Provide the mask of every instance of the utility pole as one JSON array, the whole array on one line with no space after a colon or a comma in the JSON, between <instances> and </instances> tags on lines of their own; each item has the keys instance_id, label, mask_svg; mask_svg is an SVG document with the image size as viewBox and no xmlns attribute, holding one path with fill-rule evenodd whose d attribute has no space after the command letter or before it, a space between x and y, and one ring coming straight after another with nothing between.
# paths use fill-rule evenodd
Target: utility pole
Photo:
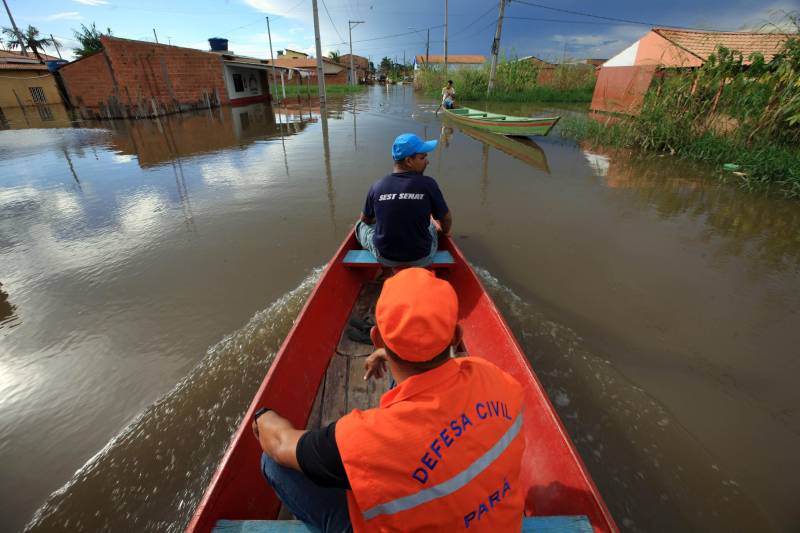
<instances>
[{"instance_id":1,"label":"utility pole","mask_svg":"<svg viewBox=\"0 0 800 533\"><path fill-rule=\"evenodd\" d=\"M7 3L6 0L3 0L4 5L10 21L14 31L18 38L20 42L21 49L23 54L27 55L27 48L26 48L23 36L17 27Z\"/></svg>"},{"instance_id":2,"label":"utility pole","mask_svg":"<svg viewBox=\"0 0 800 533\"><path fill-rule=\"evenodd\" d=\"M444 37L444 75L445 79L447 78L448 62L448 0L445 0L445 14Z\"/></svg>"},{"instance_id":3,"label":"utility pole","mask_svg":"<svg viewBox=\"0 0 800 533\"><path fill-rule=\"evenodd\" d=\"M499 14L497 22L496 31L492 46L492 57L489 80L487 90L487 96L491 93L494 87L496 75L498 57L501 35L505 4L507 0L500 0L499 9Z\"/></svg>"},{"instance_id":4,"label":"utility pole","mask_svg":"<svg viewBox=\"0 0 800 533\"><path fill-rule=\"evenodd\" d=\"M430 28L427 28L426 50L426 69L429 65L429 54L430 34Z\"/></svg>"},{"instance_id":5,"label":"utility pole","mask_svg":"<svg viewBox=\"0 0 800 533\"><path fill-rule=\"evenodd\" d=\"M272 87L274 87L276 96L277 96L277 82L276 80L275 69L273 51L269 18L270 17L266 16L266 21L268 33L268 37L270 50L270 57L272 80ZM272 91L269 92L272 93Z\"/></svg>"},{"instance_id":6,"label":"utility pole","mask_svg":"<svg viewBox=\"0 0 800 533\"><path fill-rule=\"evenodd\" d=\"M153 28L153 31L155 39L156 44L160 44L159 43L157 35L156 30L157 29Z\"/></svg>"},{"instance_id":7,"label":"utility pole","mask_svg":"<svg viewBox=\"0 0 800 533\"><path fill-rule=\"evenodd\" d=\"M354 87L357 83L355 77L354 62L352 46L352 28L360 24L365 22L363 21L356 21L348 20L349 25L350 55L350 82Z\"/></svg>"},{"instance_id":8,"label":"utility pole","mask_svg":"<svg viewBox=\"0 0 800 533\"><path fill-rule=\"evenodd\" d=\"M317 67L317 71L320 105L325 104L326 98L323 61L322 57L320 35L317 0L312 0L313 17L315 34L315 40Z\"/></svg>"},{"instance_id":9,"label":"utility pole","mask_svg":"<svg viewBox=\"0 0 800 533\"><path fill-rule=\"evenodd\" d=\"M59 45L57 40L54 38L52 33L51 32L50 36L54 46L57 52L59 59L63 59L60 53Z\"/></svg>"}]
</instances>

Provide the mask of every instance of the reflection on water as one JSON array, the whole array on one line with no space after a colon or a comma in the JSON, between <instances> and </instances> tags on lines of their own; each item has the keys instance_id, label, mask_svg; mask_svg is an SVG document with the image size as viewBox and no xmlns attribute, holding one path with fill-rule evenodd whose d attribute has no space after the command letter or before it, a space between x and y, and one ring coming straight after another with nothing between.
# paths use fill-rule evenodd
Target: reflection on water
<instances>
[{"instance_id":1,"label":"reflection on water","mask_svg":"<svg viewBox=\"0 0 800 533\"><path fill-rule=\"evenodd\" d=\"M800 212L797 202L740 192L733 187L720 187L715 181L692 178L694 166L683 161L671 162L670 166L677 167L666 180L663 164L668 163L663 156L637 156L624 152L601 151L584 149L584 154L596 175L604 179L606 187L630 191L642 208L655 208L659 215L667 219L684 215L706 226L703 239L717 238L720 242L715 252L721 256L740 257L752 257L751 268L800 273Z\"/></svg>"},{"instance_id":2,"label":"reflection on water","mask_svg":"<svg viewBox=\"0 0 800 533\"><path fill-rule=\"evenodd\" d=\"M246 325L212 346L196 367L168 394L150 406L75 474L65 489L52 495L26 527L26 531L55 531L67 526L74 531L183 531L222 457L230 435L235 431L251 399L248 393L256 390L299 311L322 272L318 268L297 287L251 318ZM97 513L98 508L108 512ZM159 513L150 512L158 507Z\"/></svg>"},{"instance_id":3,"label":"reflection on water","mask_svg":"<svg viewBox=\"0 0 800 533\"><path fill-rule=\"evenodd\" d=\"M51 104L47 105L40 105L25 107L11 107L0 110L0 130L26 128L57 128L72 127L78 123L74 117L69 113L63 105L57 104Z\"/></svg>"},{"instance_id":4,"label":"reflection on water","mask_svg":"<svg viewBox=\"0 0 800 533\"><path fill-rule=\"evenodd\" d=\"M494 134L471 128L458 126L460 131L482 143L487 148L490 146L526 163L532 167L545 173L550 174L550 170L545 152L532 138L524 137L514 137ZM451 131L445 138L445 146L449 146L449 138L454 128L446 128ZM452 120L446 117L445 120Z\"/></svg>"},{"instance_id":5,"label":"reflection on water","mask_svg":"<svg viewBox=\"0 0 800 533\"><path fill-rule=\"evenodd\" d=\"M2 289L2 283L0 283L0 330L3 327L13 327L17 318L15 312L16 308L9 300L8 294Z\"/></svg>"},{"instance_id":6,"label":"reflection on water","mask_svg":"<svg viewBox=\"0 0 800 533\"><path fill-rule=\"evenodd\" d=\"M796 350L800 312L800 207L787 201L749 195L716 182L710 169L668 158L646 158L566 143L553 134L530 142L484 135L442 123L434 114L438 101L416 98L410 86L373 87L363 93L331 98L323 108L312 98L297 99L274 111L268 106L214 109L151 120L74 123L53 113L58 127L0 132L0 331L0 477L16 481L0 485L0 521L9 531L21 528L40 507L31 528L178 530L188 519L257 384L323 264L328 260L360 211L368 186L391 170L390 145L404 131L441 140L427 171L438 180L455 218L454 233L513 328L622 528L630 531L763 529L793 531L800 522L795 503L800 427ZM499 104L490 110L520 115L579 111Z\"/></svg>"}]
</instances>

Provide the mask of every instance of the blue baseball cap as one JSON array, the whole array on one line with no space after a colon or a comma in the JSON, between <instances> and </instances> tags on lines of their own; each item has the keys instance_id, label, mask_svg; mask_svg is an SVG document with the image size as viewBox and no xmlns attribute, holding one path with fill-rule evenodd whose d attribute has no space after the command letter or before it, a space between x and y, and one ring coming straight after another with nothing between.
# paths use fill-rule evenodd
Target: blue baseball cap
<instances>
[{"instance_id":1,"label":"blue baseball cap","mask_svg":"<svg viewBox=\"0 0 800 533\"><path fill-rule=\"evenodd\" d=\"M392 156L395 161L399 161L418 153L427 153L433 151L438 144L438 140L434 140L424 141L414 134L410 133L406 133L398 136L395 140L392 147Z\"/></svg>"}]
</instances>

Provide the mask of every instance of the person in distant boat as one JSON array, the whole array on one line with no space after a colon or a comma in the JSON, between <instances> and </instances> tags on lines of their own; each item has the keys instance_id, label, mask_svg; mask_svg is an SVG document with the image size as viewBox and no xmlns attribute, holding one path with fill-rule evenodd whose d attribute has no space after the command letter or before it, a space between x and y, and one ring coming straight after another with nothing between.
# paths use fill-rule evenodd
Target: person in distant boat
<instances>
[{"instance_id":1,"label":"person in distant boat","mask_svg":"<svg viewBox=\"0 0 800 533\"><path fill-rule=\"evenodd\" d=\"M436 148L438 140L424 141L414 134L406 133L397 137L392 145L393 173L381 178L370 187L360 218L356 225L356 237L362 246L373 253L381 264L388 267L403 266L427 266L431 263L438 247L438 231L449 236L452 226L452 216L437 182L432 178L423 174L428 164L427 154Z\"/></svg>"},{"instance_id":2,"label":"person in distant boat","mask_svg":"<svg viewBox=\"0 0 800 533\"><path fill-rule=\"evenodd\" d=\"M525 443L523 425L523 390L519 382L493 364L477 357L451 358L451 348L459 344L463 332L457 322L459 303L453 286L425 268L406 268L385 281L376 306L376 326L370 332L378 349L367 359L365 379L382 375L387 365L398 385L382 396L379 407L362 411L356 409L321 430L302 431L273 411L258 409L251 427L263 450L261 468L265 478L291 512L315 531L452 531L471 528L480 531L521 531L525 497L519 478Z\"/></svg>"},{"instance_id":3,"label":"person in distant boat","mask_svg":"<svg viewBox=\"0 0 800 533\"><path fill-rule=\"evenodd\" d=\"M437 108L436 113L443 107L446 109L452 109L455 107L456 93L452 80L449 80L444 88L442 88L442 101L439 107Z\"/></svg>"}]
</instances>

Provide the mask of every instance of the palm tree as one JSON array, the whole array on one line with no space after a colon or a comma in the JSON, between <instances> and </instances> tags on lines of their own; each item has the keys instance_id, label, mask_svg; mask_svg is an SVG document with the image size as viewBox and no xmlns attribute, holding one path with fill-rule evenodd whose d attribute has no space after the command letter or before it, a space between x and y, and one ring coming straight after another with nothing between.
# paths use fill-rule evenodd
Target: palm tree
<instances>
[{"instance_id":1,"label":"palm tree","mask_svg":"<svg viewBox=\"0 0 800 533\"><path fill-rule=\"evenodd\" d=\"M340 52L338 50L334 51L330 51L328 56L332 61L338 63L340 60L341 56Z\"/></svg>"},{"instance_id":2,"label":"palm tree","mask_svg":"<svg viewBox=\"0 0 800 533\"><path fill-rule=\"evenodd\" d=\"M45 37L40 39L40 33L38 29L28 24L28 28L24 32L19 34L12 28L4 27L2 32L7 38L6 44L10 50L28 48L30 48L36 57L41 62L45 62L39 53L40 49L43 53L46 46L55 46L57 42L55 39Z\"/></svg>"},{"instance_id":3,"label":"palm tree","mask_svg":"<svg viewBox=\"0 0 800 533\"><path fill-rule=\"evenodd\" d=\"M88 27L81 23L81 31L73 30L74 38L81 46L72 50L78 58L82 58L102 50L102 45L100 38L104 36L112 36L112 31L108 27L105 33L98 31L94 22Z\"/></svg>"}]
</instances>

